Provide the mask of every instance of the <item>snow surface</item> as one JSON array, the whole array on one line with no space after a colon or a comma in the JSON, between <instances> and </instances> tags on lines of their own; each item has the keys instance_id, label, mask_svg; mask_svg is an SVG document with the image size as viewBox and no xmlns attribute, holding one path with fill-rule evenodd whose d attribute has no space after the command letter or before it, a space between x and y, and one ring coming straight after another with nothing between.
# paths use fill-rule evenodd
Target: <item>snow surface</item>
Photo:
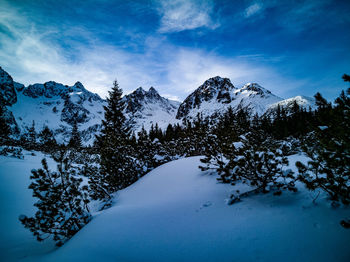
<instances>
[{"instance_id":1,"label":"snow surface","mask_svg":"<svg viewBox=\"0 0 350 262\"><path fill-rule=\"evenodd\" d=\"M31 214L33 200L30 196L30 191L26 189L29 183L30 168L39 167L42 154L36 157L26 156L24 161L6 157L0 157L1 170L0 175L1 208L5 211L1 213L1 254L4 261L35 261L206 261L349 261L350 255L349 245L350 231L340 226L339 222L350 215L350 209L345 207L332 208L322 193L317 201L317 205L312 204L312 199L318 194L308 192L300 184L298 193L284 193L279 197L269 194L252 196L230 206L225 204L225 200L235 188L229 185L218 184L215 176L199 170L200 157L193 157L170 162L155 169L131 186L119 192L116 196L114 206L107 210L94 215L94 219L61 248L54 249L51 242L36 243L28 230L24 229L18 221L18 214ZM306 161L304 156L294 155L289 158L292 167L297 160ZM238 185L242 191L247 189Z\"/></svg>"}]
</instances>

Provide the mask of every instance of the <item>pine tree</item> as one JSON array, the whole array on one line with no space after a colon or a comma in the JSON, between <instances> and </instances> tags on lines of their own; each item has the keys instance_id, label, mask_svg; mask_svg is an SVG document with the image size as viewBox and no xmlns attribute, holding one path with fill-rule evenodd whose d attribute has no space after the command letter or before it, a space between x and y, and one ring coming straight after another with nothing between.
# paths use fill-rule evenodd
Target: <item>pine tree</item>
<instances>
[{"instance_id":1,"label":"pine tree","mask_svg":"<svg viewBox=\"0 0 350 262\"><path fill-rule=\"evenodd\" d=\"M0 143L1 143L8 138L8 136L10 133L10 129L7 123L4 115L5 113L5 106L4 107L0 100Z\"/></svg>"},{"instance_id":2,"label":"pine tree","mask_svg":"<svg viewBox=\"0 0 350 262\"><path fill-rule=\"evenodd\" d=\"M96 174L90 177L91 198L105 200L109 203L112 198L113 193L128 186L137 180L138 176L137 172L137 168L134 162L135 158L134 157L135 153L134 150L130 144L130 129L127 124L123 112L125 105L122 99L122 89L119 88L117 81L114 81L112 91L109 92L109 98L107 98L107 106L104 107L105 113L105 118L102 122L102 126L101 135L96 137L100 155L100 174Z\"/></svg>"},{"instance_id":3,"label":"pine tree","mask_svg":"<svg viewBox=\"0 0 350 262\"><path fill-rule=\"evenodd\" d=\"M33 192L33 196L39 200L33 205L38 209L33 218L22 215L19 218L22 224L32 232L39 242L51 236L56 241L56 245L60 246L75 234L86 224L92 219L87 205L89 201L86 186L81 187L82 178L75 178L75 172L71 167L70 160L66 152L62 151L56 159L57 163L57 171L50 171L48 167L46 159L42 159L42 168L36 170L32 170L31 178L32 182L29 187Z\"/></svg>"},{"instance_id":4,"label":"pine tree","mask_svg":"<svg viewBox=\"0 0 350 262\"><path fill-rule=\"evenodd\" d=\"M209 135L207 135L205 140L206 148L205 153L204 151L205 158L199 160L206 165L199 167L203 170L214 170L219 173L223 173L225 168L225 164L228 160L227 157L234 152L234 147L233 143L239 141L239 134L243 132L247 132L249 130L244 130L244 127L250 125L243 124L243 127L239 126L239 122L237 116L234 111L232 107L229 107L227 111L220 117L218 122ZM245 113L241 113L241 120L245 118Z\"/></svg>"},{"instance_id":5,"label":"pine tree","mask_svg":"<svg viewBox=\"0 0 350 262\"><path fill-rule=\"evenodd\" d=\"M342 79L346 82L350 82L350 75L344 74L342 77Z\"/></svg>"},{"instance_id":6,"label":"pine tree","mask_svg":"<svg viewBox=\"0 0 350 262\"><path fill-rule=\"evenodd\" d=\"M320 125L305 142L304 150L310 159L306 165L300 162L296 163L299 173L299 180L303 182L311 190L320 189L324 191L330 196L331 200L343 202L345 204L350 204L350 187L349 183L350 173L350 99L350 89L348 89L346 95L344 91L335 101L336 106L319 107L316 115L320 117ZM322 104L328 104L328 101Z\"/></svg>"},{"instance_id":7,"label":"pine tree","mask_svg":"<svg viewBox=\"0 0 350 262\"><path fill-rule=\"evenodd\" d=\"M31 127L28 130L28 131L22 138L24 146L30 150L37 149L37 134L35 128L35 122L33 119Z\"/></svg>"},{"instance_id":8,"label":"pine tree","mask_svg":"<svg viewBox=\"0 0 350 262\"><path fill-rule=\"evenodd\" d=\"M68 144L68 147L78 149L82 147L82 142L80 134L78 128L78 124L76 120L74 120L72 125L72 129L71 136L70 140Z\"/></svg>"},{"instance_id":9,"label":"pine tree","mask_svg":"<svg viewBox=\"0 0 350 262\"><path fill-rule=\"evenodd\" d=\"M138 137L136 150L137 154L137 159L139 164L138 168L142 174L142 175L155 168L156 166L156 162L154 158L155 150L147 132L144 127L143 125L142 128L140 132L138 132Z\"/></svg>"},{"instance_id":10,"label":"pine tree","mask_svg":"<svg viewBox=\"0 0 350 262\"><path fill-rule=\"evenodd\" d=\"M39 134L38 136L39 138L39 142L43 150L47 152L50 152L56 149L58 145L57 144L56 140L52 131L47 127L49 126L45 126Z\"/></svg>"}]
</instances>

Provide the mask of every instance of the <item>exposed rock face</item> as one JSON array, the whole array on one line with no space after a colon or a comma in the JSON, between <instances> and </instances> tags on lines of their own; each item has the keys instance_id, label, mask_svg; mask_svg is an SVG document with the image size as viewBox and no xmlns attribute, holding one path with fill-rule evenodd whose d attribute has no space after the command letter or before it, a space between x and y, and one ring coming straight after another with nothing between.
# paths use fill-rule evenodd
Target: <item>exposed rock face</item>
<instances>
[{"instance_id":1,"label":"exposed rock face","mask_svg":"<svg viewBox=\"0 0 350 262\"><path fill-rule=\"evenodd\" d=\"M180 106L177 113L176 118L180 119L189 115L190 111L196 108L200 109L202 102L215 101L219 103L227 104L232 101L231 95L235 89L236 89L228 78L222 78L217 76L207 80L191 94L188 96Z\"/></svg>"},{"instance_id":2,"label":"exposed rock face","mask_svg":"<svg viewBox=\"0 0 350 262\"><path fill-rule=\"evenodd\" d=\"M0 67L0 103L4 104L2 105L10 106L15 103L17 102L17 98L16 91L14 86L14 82L11 76L5 71Z\"/></svg>"}]
</instances>

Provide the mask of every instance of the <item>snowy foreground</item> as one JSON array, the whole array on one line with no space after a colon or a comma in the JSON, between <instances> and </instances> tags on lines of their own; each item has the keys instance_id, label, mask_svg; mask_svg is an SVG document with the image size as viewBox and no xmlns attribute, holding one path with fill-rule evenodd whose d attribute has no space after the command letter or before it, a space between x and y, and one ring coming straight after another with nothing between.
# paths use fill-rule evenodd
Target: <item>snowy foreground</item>
<instances>
[{"instance_id":1,"label":"snowy foreground","mask_svg":"<svg viewBox=\"0 0 350 262\"><path fill-rule=\"evenodd\" d=\"M317 205L312 204L312 200L316 193L309 193L300 184L298 193L283 193L280 197L269 194L252 196L230 206L225 204L225 200L233 189L230 185L217 184L215 176L199 170L199 157L186 158L168 163L152 171L133 185L119 192L115 200L115 205L108 210L95 214L93 220L62 247L57 249L51 241L38 243L28 230L24 229L18 220L18 214L32 215L34 211L32 205L34 201L28 188L31 168L39 168L42 155L37 156L25 155L25 160L6 157L0 157L0 204L1 209L0 220L0 243L1 261L119 261L123 262L134 261L309 261L350 261L350 230L340 226L339 221L350 216L350 209L345 207L333 208L322 194L317 200ZM304 156L290 156L291 167L298 160L305 160Z\"/></svg>"}]
</instances>

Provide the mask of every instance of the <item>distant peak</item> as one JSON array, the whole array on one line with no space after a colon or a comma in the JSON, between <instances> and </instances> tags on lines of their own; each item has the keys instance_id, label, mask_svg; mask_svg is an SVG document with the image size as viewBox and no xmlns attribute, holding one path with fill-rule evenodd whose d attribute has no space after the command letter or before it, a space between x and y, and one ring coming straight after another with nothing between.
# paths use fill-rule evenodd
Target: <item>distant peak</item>
<instances>
[{"instance_id":1,"label":"distant peak","mask_svg":"<svg viewBox=\"0 0 350 262\"><path fill-rule=\"evenodd\" d=\"M86 89L85 88L81 82L77 81L74 85L75 87L80 89L82 90Z\"/></svg>"},{"instance_id":2,"label":"distant peak","mask_svg":"<svg viewBox=\"0 0 350 262\"><path fill-rule=\"evenodd\" d=\"M13 80L11 76L3 69L2 68L1 66L0 68L0 81L1 83L6 82L13 82Z\"/></svg>"},{"instance_id":3,"label":"distant peak","mask_svg":"<svg viewBox=\"0 0 350 262\"><path fill-rule=\"evenodd\" d=\"M199 89L206 90L209 88L211 89L213 88L217 90L224 90L228 91L236 88L234 86L231 82L229 78L223 78L219 76L215 76L215 77L210 78L203 83L202 86L199 87Z\"/></svg>"},{"instance_id":4,"label":"distant peak","mask_svg":"<svg viewBox=\"0 0 350 262\"><path fill-rule=\"evenodd\" d=\"M264 88L257 83L249 83L245 84L242 88L242 90L246 90L253 91L260 93L262 92L265 93L271 94L271 91L268 90Z\"/></svg>"},{"instance_id":5,"label":"distant peak","mask_svg":"<svg viewBox=\"0 0 350 262\"><path fill-rule=\"evenodd\" d=\"M137 88L134 92L139 93L143 93L146 91L141 87Z\"/></svg>"},{"instance_id":6,"label":"distant peak","mask_svg":"<svg viewBox=\"0 0 350 262\"><path fill-rule=\"evenodd\" d=\"M158 94L157 90L153 87L150 87L148 92L151 93Z\"/></svg>"},{"instance_id":7,"label":"distant peak","mask_svg":"<svg viewBox=\"0 0 350 262\"><path fill-rule=\"evenodd\" d=\"M228 82L232 83L231 82L229 78L225 78L218 76L214 76L216 77L212 77L205 81L206 82Z\"/></svg>"}]
</instances>

